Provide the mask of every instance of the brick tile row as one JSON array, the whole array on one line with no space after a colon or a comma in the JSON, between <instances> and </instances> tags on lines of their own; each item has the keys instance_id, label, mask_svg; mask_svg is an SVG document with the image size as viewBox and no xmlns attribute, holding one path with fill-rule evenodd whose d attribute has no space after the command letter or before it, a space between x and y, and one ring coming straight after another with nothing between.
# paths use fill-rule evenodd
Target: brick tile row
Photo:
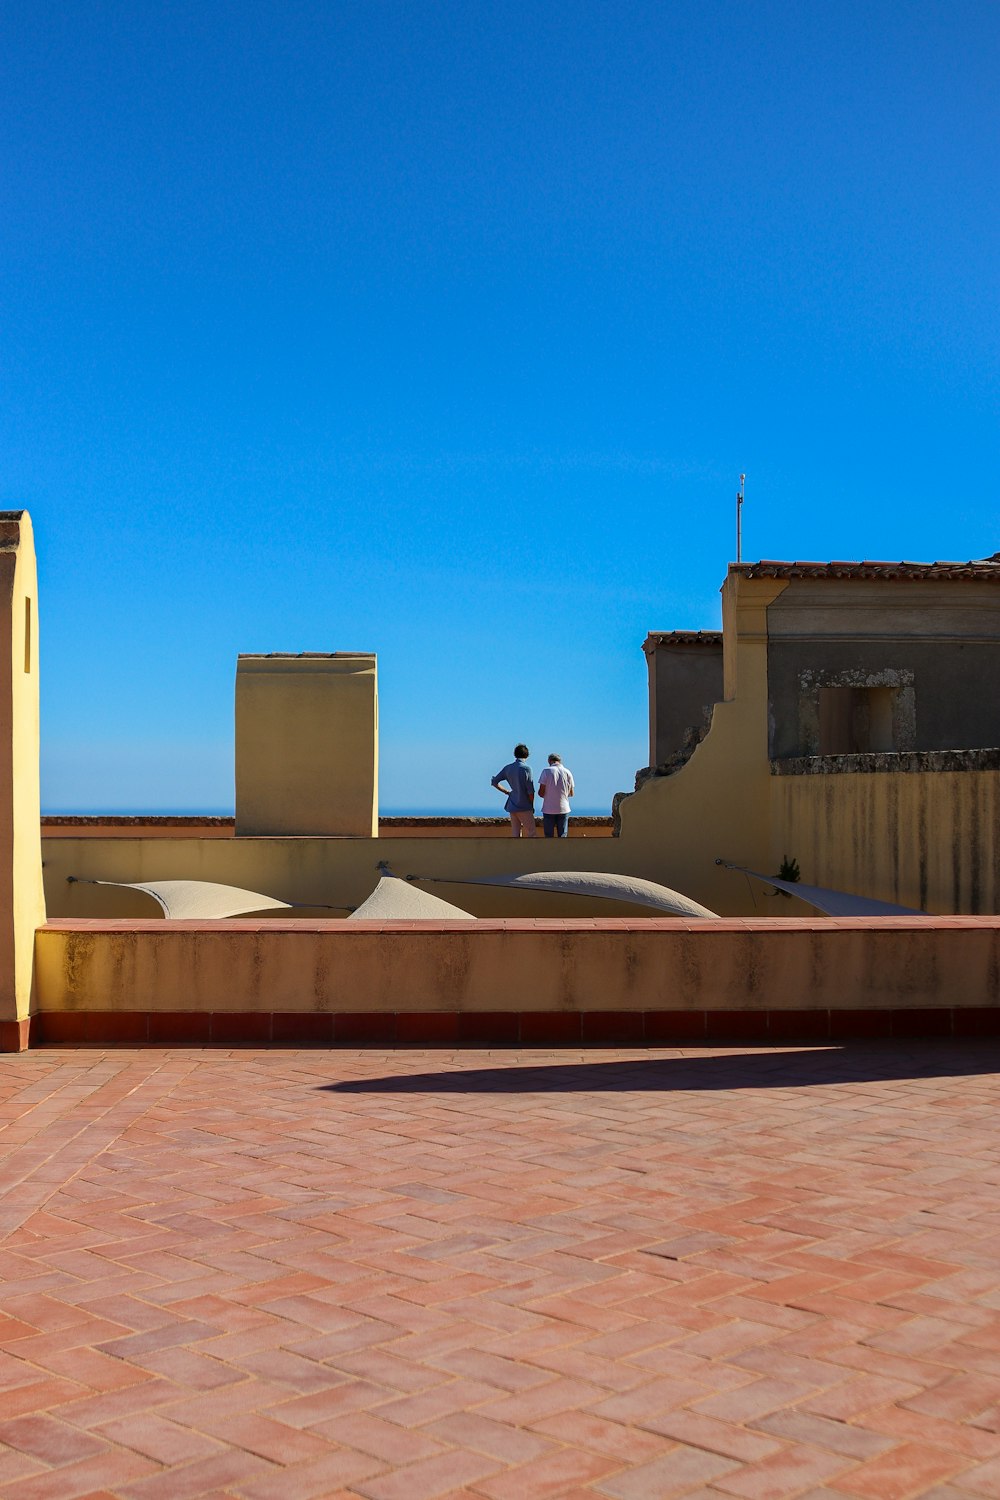
<instances>
[{"instance_id":1,"label":"brick tile row","mask_svg":"<svg viewBox=\"0 0 1000 1500\"><path fill-rule=\"evenodd\" d=\"M422 1012L338 1013L134 1011L41 1012L22 1023L0 1023L0 1051L19 1051L30 1045L124 1045L325 1046L602 1046L744 1044L763 1045L868 1041L1000 1038L1000 1006L896 1009L696 1011L691 1010L550 1012Z\"/></svg>"}]
</instances>

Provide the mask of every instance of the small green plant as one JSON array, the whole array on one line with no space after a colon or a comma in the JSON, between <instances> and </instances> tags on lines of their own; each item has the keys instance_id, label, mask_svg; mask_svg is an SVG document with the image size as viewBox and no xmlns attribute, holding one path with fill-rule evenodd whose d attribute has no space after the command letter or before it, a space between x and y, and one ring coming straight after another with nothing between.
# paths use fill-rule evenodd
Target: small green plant
<instances>
[{"instance_id":1,"label":"small green plant","mask_svg":"<svg viewBox=\"0 0 1000 1500\"><path fill-rule=\"evenodd\" d=\"M800 866L795 858L790 859L785 855L777 873L773 878L788 883L798 883L801 878ZM790 893L777 889L772 892L773 895L791 899Z\"/></svg>"}]
</instances>

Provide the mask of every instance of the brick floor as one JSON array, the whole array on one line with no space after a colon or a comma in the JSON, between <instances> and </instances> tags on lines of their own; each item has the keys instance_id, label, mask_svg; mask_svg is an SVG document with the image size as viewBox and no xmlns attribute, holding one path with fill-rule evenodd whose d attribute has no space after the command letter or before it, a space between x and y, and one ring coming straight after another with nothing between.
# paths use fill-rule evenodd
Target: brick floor
<instances>
[{"instance_id":1,"label":"brick floor","mask_svg":"<svg viewBox=\"0 0 1000 1500\"><path fill-rule=\"evenodd\" d=\"M42 1050L0 1058L0 1494L4 1500L218 1496L287 1500L516 1500L699 1497L981 1500L1000 1493L1000 1052L985 1043L876 1046L578 1051Z\"/></svg>"}]
</instances>

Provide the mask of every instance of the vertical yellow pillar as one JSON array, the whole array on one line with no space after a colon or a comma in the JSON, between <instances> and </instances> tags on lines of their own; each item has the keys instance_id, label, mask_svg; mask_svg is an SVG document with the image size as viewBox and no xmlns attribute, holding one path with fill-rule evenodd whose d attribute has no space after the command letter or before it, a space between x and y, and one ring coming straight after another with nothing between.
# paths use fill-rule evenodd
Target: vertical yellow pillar
<instances>
[{"instance_id":1,"label":"vertical yellow pillar","mask_svg":"<svg viewBox=\"0 0 1000 1500\"><path fill-rule=\"evenodd\" d=\"M236 835L376 836L378 831L378 724L377 659L373 653L338 653L243 655L238 657L236 683Z\"/></svg>"},{"instance_id":2,"label":"vertical yellow pillar","mask_svg":"<svg viewBox=\"0 0 1000 1500\"><path fill-rule=\"evenodd\" d=\"M45 921L40 835L37 577L32 528L27 512L0 512L0 710L6 721L0 730L0 1051L17 1051L27 1046L33 986L35 930Z\"/></svg>"}]
</instances>

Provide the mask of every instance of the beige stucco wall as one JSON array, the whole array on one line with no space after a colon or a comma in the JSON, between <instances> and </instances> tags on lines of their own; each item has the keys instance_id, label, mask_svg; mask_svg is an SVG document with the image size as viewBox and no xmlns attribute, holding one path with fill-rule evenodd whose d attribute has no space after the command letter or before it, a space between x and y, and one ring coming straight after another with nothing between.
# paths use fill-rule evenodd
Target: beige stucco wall
<instances>
[{"instance_id":1,"label":"beige stucco wall","mask_svg":"<svg viewBox=\"0 0 1000 1500\"><path fill-rule=\"evenodd\" d=\"M376 657L369 653L241 655L237 663L235 727L236 835L343 835L372 837L378 828L378 709Z\"/></svg>"},{"instance_id":2,"label":"beige stucco wall","mask_svg":"<svg viewBox=\"0 0 1000 1500\"><path fill-rule=\"evenodd\" d=\"M785 855L798 860L804 881L941 913L996 913L1000 907L1000 773L994 770L845 772L793 775L772 775L768 749L775 707L769 692L769 656L778 641L839 642L852 650L858 640L932 638L952 650L985 644L1000 600L996 586L971 583L868 584L747 579L731 572L723 592L727 700L716 707L710 732L686 766L672 776L652 780L621 806L622 840L637 868L659 858L674 868L676 886L718 912L774 911L776 903L758 883L752 888L729 872L707 870L701 852L764 871L776 871ZM800 902L780 902L783 916L805 911ZM675 853L686 850L686 866Z\"/></svg>"},{"instance_id":3,"label":"beige stucco wall","mask_svg":"<svg viewBox=\"0 0 1000 1500\"><path fill-rule=\"evenodd\" d=\"M13 1022L28 1015L33 983L34 928L45 919L39 829L39 732L37 578L31 521L26 512L0 512L0 1019Z\"/></svg>"},{"instance_id":4,"label":"beige stucco wall","mask_svg":"<svg viewBox=\"0 0 1000 1500\"><path fill-rule=\"evenodd\" d=\"M1000 922L941 927L927 920L691 923L662 919L628 927L619 922L515 923L401 925L337 923L134 924L117 930L44 928L37 936L39 1005L43 1011L375 1012L480 1011L752 1011L993 1006L1000 958Z\"/></svg>"},{"instance_id":5,"label":"beige stucco wall","mask_svg":"<svg viewBox=\"0 0 1000 1500\"><path fill-rule=\"evenodd\" d=\"M649 850L651 868L631 870L631 853L622 840L526 840L448 837L356 839L307 838L171 839L97 839L63 837L44 840L45 876L52 917L154 916L149 898L125 891L67 882L69 876L129 881L181 878L210 880L238 886L309 906L323 902L353 908L366 898L378 883L378 862L386 861L394 873L437 876L459 880L492 873L518 873L534 870L591 869L642 874L669 884L670 869ZM477 916L550 916L649 915L649 909L572 897L449 883L429 885L425 888ZM690 880L696 871L685 860L676 867L678 874ZM711 876L710 861L702 860L704 879Z\"/></svg>"},{"instance_id":6,"label":"beige stucco wall","mask_svg":"<svg viewBox=\"0 0 1000 1500\"><path fill-rule=\"evenodd\" d=\"M678 889L723 915L745 912L750 904L744 879L715 866L717 856L739 864L755 865L770 847L770 806L771 784L768 755L767 677L767 608L786 586L780 580L750 580L730 572L723 590L725 700L715 706L710 730L685 766L671 776L652 779L621 806L621 844L637 871L655 865L671 868Z\"/></svg>"},{"instance_id":7,"label":"beige stucco wall","mask_svg":"<svg viewBox=\"0 0 1000 1500\"><path fill-rule=\"evenodd\" d=\"M1000 807L1000 772L968 770L959 772L895 773L882 771L772 777L773 832L770 869L786 853L799 861L805 880L838 889L863 891L867 895L935 913L995 913L1000 907L1000 847L997 836Z\"/></svg>"}]
</instances>

